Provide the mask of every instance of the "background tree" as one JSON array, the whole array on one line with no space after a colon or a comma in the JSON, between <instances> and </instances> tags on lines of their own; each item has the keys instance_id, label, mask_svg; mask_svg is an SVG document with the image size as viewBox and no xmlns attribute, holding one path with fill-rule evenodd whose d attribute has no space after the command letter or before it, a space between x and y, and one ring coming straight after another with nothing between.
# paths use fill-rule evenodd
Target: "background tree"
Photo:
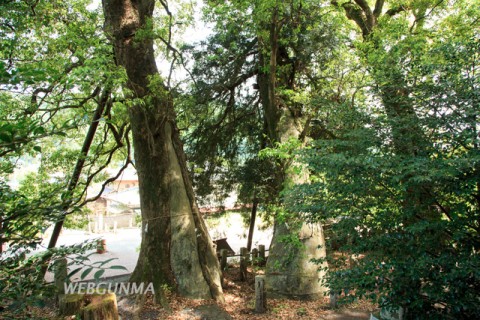
<instances>
[{"instance_id":1,"label":"background tree","mask_svg":"<svg viewBox=\"0 0 480 320\"><path fill-rule=\"evenodd\" d=\"M479 279L475 271L479 266L478 185L478 95L478 6L470 2L457 2L451 7L429 2L402 3L383 8L383 1L377 1L374 11L361 1L340 4L341 9L362 31L362 37L356 44L354 52L366 69L364 99L355 101L346 112L352 116L340 118L344 125L338 127L333 140L317 140L306 154L309 167L316 171L315 183L297 188L294 207L310 212L314 218L333 218L337 221L332 227L331 244L340 244L340 252L358 257L348 267L338 259L330 261L332 268L327 281L332 290L342 292L349 298L367 297L388 308L404 307L407 319L427 315L439 318L478 318L477 307ZM353 115L357 124L356 128L349 125Z\"/></svg>"},{"instance_id":2,"label":"background tree","mask_svg":"<svg viewBox=\"0 0 480 320\"><path fill-rule=\"evenodd\" d=\"M84 210L86 189L119 152L126 150L128 130L120 117L111 121L113 101L111 91L117 81L122 81L123 77L114 72L112 55L99 29L101 24L98 12L87 10L85 1L38 3L16 2L8 1L0 5L3 14L1 19L0 64L0 139L2 199L0 242L8 242L10 249L1 257L2 303L15 304L14 309L40 296L46 290L41 280L48 263L67 254L86 250L92 247L81 245L75 249L51 249L39 255L26 256L38 247L42 241L41 234L53 223L62 223L68 216L70 225L78 220L78 214ZM25 163L38 164L37 172L31 174L17 187L6 183ZM103 135L89 135L90 147L81 148L86 132L92 121ZM67 181L75 181L68 188ZM76 161L78 165L76 170L72 170ZM97 110L96 118L91 115ZM115 139L110 137L115 133Z\"/></svg>"},{"instance_id":3,"label":"background tree","mask_svg":"<svg viewBox=\"0 0 480 320\"><path fill-rule=\"evenodd\" d=\"M277 221L267 269L269 292L289 296L315 296L323 291L316 266L308 261L313 257L318 258L325 254L324 249L317 249L323 243L321 225L304 226L298 213L283 209L281 191L308 179L307 170L299 171L291 152L308 137L313 126L318 132L318 122L312 122L315 111L320 105L321 99L313 98L315 88L323 92L317 96L328 100L324 86L326 80L324 64L331 58L338 41L331 32L334 21L326 19L323 8L310 1L291 1L284 3L273 1L236 1L221 3L210 1L206 14L208 20L216 23L213 36L192 54L197 62L193 74L197 75L195 96L201 107L214 119L210 126L199 125L191 140L203 141L212 147L198 149L197 153L204 156L213 154L230 159L236 153L226 153L227 150L243 150L237 165L267 162L273 170L258 176L262 181L269 181L261 189L269 191L264 203L276 217ZM277 156L261 160L257 158L258 151L266 147L273 148L285 144L284 153L266 152ZM241 185L251 185L251 181L243 180L250 174L245 174L236 177ZM250 160L245 161L245 154L249 154ZM250 194L252 204L256 195ZM209 164L215 166L216 162L208 160ZM248 173L247 166L241 172Z\"/></svg>"}]
</instances>

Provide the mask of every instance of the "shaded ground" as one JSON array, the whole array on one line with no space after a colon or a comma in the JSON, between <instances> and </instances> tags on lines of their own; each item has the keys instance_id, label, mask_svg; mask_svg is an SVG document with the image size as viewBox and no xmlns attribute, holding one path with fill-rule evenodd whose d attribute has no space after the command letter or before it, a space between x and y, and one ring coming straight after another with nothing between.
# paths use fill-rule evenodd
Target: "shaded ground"
<instances>
[{"instance_id":1,"label":"shaded ground","mask_svg":"<svg viewBox=\"0 0 480 320\"><path fill-rule=\"evenodd\" d=\"M369 319L370 313L376 307L365 302L349 306L343 309L330 309L328 298L318 301L298 301L275 299L267 300L268 311L264 314L254 314L254 275L251 271L247 282L240 282L238 268L230 268L225 274L225 286L224 291L226 300L224 304L217 304L212 301L191 300L183 298L171 293L167 293L168 297L170 310L166 310L159 306L153 304L151 298L146 299L141 312L137 313L139 319L193 320L254 319L323 319L352 320ZM119 298L119 309L122 319L135 319L134 310L134 301L126 302L125 298Z\"/></svg>"},{"instance_id":2,"label":"shaded ground","mask_svg":"<svg viewBox=\"0 0 480 320\"><path fill-rule=\"evenodd\" d=\"M255 297L254 288L254 270L250 269L248 280L244 282L239 281L239 271L237 267L230 267L225 273L225 285L224 292L226 301L222 304L218 304L211 300L193 300L180 297L169 291L165 292L168 303L167 308L154 304L151 297L136 298L132 296L117 296L119 313L122 320L151 320L155 319L176 320L228 320L233 319L237 320L250 319L317 319L354 320L369 319L371 311L376 307L366 302L362 302L347 306L342 309L330 309L328 298L315 301L299 301L272 299L267 300L267 312L263 314L254 314L254 301ZM25 316L19 315L13 319L41 319L58 320L75 319L71 317L58 317L57 312L57 307L53 301L44 308L31 308ZM127 277L115 277L108 280L115 282L127 281ZM0 311L0 319L8 319L3 317Z\"/></svg>"}]
</instances>

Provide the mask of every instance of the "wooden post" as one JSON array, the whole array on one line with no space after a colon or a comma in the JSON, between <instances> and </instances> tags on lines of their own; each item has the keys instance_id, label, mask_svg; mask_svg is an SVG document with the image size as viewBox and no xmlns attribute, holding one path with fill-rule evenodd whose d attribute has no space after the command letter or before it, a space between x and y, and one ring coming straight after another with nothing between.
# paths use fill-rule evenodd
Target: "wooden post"
<instances>
[{"instance_id":1,"label":"wooden post","mask_svg":"<svg viewBox=\"0 0 480 320\"><path fill-rule=\"evenodd\" d=\"M63 316L70 316L78 314L80 314L80 311L84 304L83 297L84 299L84 294L61 294L58 298L58 307L59 313Z\"/></svg>"},{"instance_id":2,"label":"wooden post","mask_svg":"<svg viewBox=\"0 0 480 320\"><path fill-rule=\"evenodd\" d=\"M252 206L251 215L250 219L248 236L247 241L247 248L250 252L252 245L253 235L255 224L257 210L258 202L258 201L255 196L253 202Z\"/></svg>"},{"instance_id":3,"label":"wooden post","mask_svg":"<svg viewBox=\"0 0 480 320\"><path fill-rule=\"evenodd\" d=\"M243 247L240 250L241 257L240 258L240 281L246 281L247 277L247 271L248 259L249 253L247 248Z\"/></svg>"},{"instance_id":4,"label":"wooden post","mask_svg":"<svg viewBox=\"0 0 480 320\"><path fill-rule=\"evenodd\" d=\"M56 287L59 294L64 294L65 292L65 288L64 284L67 280L67 274L68 276L67 267L67 260L66 258L62 258L54 262L54 282Z\"/></svg>"},{"instance_id":5,"label":"wooden post","mask_svg":"<svg viewBox=\"0 0 480 320\"><path fill-rule=\"evenodd\" d=\"M227 262L228 250L226 249L222 249L220 250L221 258L220 262L221 272L221 283L223 289L226 286L224 273L227 268Z\"/></svg>"},{"instance_id":6,"label":"wooden post","mask_svg":"<svg viewBox=\"0 0 480 320\"><path fill-rule=\"evenodd\" d=\"M228 250L226 249L222 249L220 250L221 256L221 260L220 264L221 268L222 271L226 269L227 265L227 260Z\"/></svg>"},{"instance_id":7,"label":"wooden post","mask_svg":"<svg viewBox=\"0 0 480 320\"><path fill-rule=\"evenodd\" d=\"M257 275L255 278L255 312L258 313L265 313L266 311L266 305L267 301L266 301L265 280L265 276L263 275Z\"/></svg>"},{"instance_id":8,"label":"wooden post","mask_svg":"<svg viewBox=\"0 0 480 320\"><path fill-rule=\"evenodd\" d=\"M259 248L259 265L261 266L265 265L266 261L265 250L265 246L263 245L259 245L258 250Z\"/></svg>"},{"instance_id":9,"label":"wooden post","mask_svg":"<svg viewBox=\"0 0 480 320\"><path fill-rule=\"evenodd\" d=\"M252 265L258 265L258 249L256 248L255 247L252 251Z\"/></svg>"},{"instance_id":10,"label":"wooden post","mask_svg":"<svg viewBox=\"0 0 480 320\"><path fill-rule=\"evenodd\" d=\"M338 294L334 293L330 293L330 299L329 304L331 308L337 308L338 304Z\"/></svg>"}]
</instances>

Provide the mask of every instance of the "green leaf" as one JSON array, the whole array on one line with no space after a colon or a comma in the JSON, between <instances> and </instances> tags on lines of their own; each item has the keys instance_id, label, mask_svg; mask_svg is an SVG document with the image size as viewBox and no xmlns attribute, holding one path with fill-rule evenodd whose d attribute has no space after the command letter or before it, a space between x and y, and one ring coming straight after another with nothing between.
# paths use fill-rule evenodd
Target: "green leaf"
<instances>
[{"instance_id":1,"label":"green leaf","mask_svg":"<svg viewBox=\"0 0 480 320\"><path fill-rule=\"evenodd\" d=\"M96 280L97 280L103 275L105 271L104 269L102 269L98 270L96 273L95 271L94 278Z\"/></svg>"},{"instance_id":2,"label":"green leaf","mask_svg":"<svg viewBox=\"0 0 480 320\"><path fill-rule=\"evenodd\" d=\"M110 269L113 269L124 270L128 271L129 270L125 267L120 265L113 265L115 266L111 266Z\"/></svg>"},{"instance_id":3,"label":"green leaf","mask_svg":"<svg viewBox=\"0 0 480 320\"><path fill-rule=\"evenodd\" d=\"M82 273L80 277L82 281L83 280L84 280L93 269L94 268L90 267L86 269L82 272Z\"/></svg>"},{"instance_id":4,"label":"green leaf","mask_svg":"<svg viewBox=\"0 0 480 320\"><path fill-rule=\"evenodd\" d=\"M4 142L11 143L12 141L12 136L8 134L5 132L0 132L0 140Z\"/></svg>"},{"instance_id":5,"label":"green leaf","mask_svg":"<svg viewBox=\"0 0 480 320\"><path fill-rule=\"evenodd\" d=\"M110 258L112 259L108 259L104 261L103 261L99 264L99 268L100 267L114 260L119 259L117 258Z\"/></svg>"},{"instance_id":6,"label":"green leaf","mask_svg":"<svg viewBox=\"0 0 480 320\"><path fill-rule=\"evenodd\" d=\"M42 126L38 126L33 129L33 133L36 135L41 135L46 133L45 127L44 129Z\"/></svg>"},{"instance_id":7,"label":"green leaf","mask_svg":"<svg viewBox=\"0 0 480 320\"><path fill-rule=\"evenodd\" d=\"M41 153L42 149L40 146L34 146L33 149L35 151Z\"/></svg>"},{"instance_id":8,"label":"green leaf","mask_svg":"<svg viewBox=\"0 0 480 320\"><path fill-rule=\"evenodd\" d=\"M74 259L82 261L88 261L91 260L87 257L89 256L78 256ZM76 263L74 262L76 261L72 261L72 264Z\"/></svg>"},{"instance_id":9,"label":"green leaf","mask_svg":"<svg viewBox=\"0 0 480 320\"><path fill-rule=\"evenodd\" d=\"M67 278L71 278L71 277L79 272L82 268L83 267L79 267L79 268L72 270L67 276Z\"/></svg>"}]
</instances>

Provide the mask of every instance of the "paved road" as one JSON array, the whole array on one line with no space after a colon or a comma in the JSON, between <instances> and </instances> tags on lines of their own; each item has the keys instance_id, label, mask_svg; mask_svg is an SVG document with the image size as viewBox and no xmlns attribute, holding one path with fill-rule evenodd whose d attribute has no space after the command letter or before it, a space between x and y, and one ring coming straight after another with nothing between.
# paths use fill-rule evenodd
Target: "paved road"
<instances>
[{"instance_id":1,"label":"paved road","mask_svg":"<svg viewBox=\"0 0 480 320\"><path fill-rule=\"evenodd\" d=\"M106 240L107 252L102 254L94 253L90 256L90 263L108 260L106 259L117 258L107 265L123 265L127 270L108 269L103 276L107 277L111 277L133 272L138 258L138 252L140 247L141 237L140 228L132 228L130 229L118 229L116 235L112 232L95 234L89 233L85 231L64 229L58 240L58 246L63 245L70 245L90 239L102 238ZM218 219L212 220L207 218L206 221L213 239L226 237L230 245L235 252L239 253L241 247L246 246L246 238L247 230L243 223L242 216L236 213L232 213ZM271 228L264 230L259 230L257 227L254 233L253 245L263 244L268 248L271 240L272 232ZM48 273L46 277L47 281L52 281L53 275ZM75 281L80 279L78 274L71 279ZM93 272L85 279L93 279ZM46 238L44 245L49 241ZM73 270L74 266L69 269Z\"/></svg>"},{"instance_id":2,"label":"paved road","mask_svg":"<svg viewBox=\"0 0 480 320\"><path fill-rule=\"evenodd\" d=\"M94 251L89 251L88 253L94 253L89 256L90 261L86 262L92 264L96 262L103 261L113 258L116 259L107 264L107 266L118 265L123 265L128 271L123 270L111 269L106 270L104 276L109 277L130 273L134 270L138 257L138 249L140 246L140 229L136 228L134 229L119 229L116 234L110 233L92 234L84 231L74 230L63 230L58 241L58 246L65 245L72 245L90 239L96 239L101 238L106 240L107 252L99 254ZM54 277L49 272L46 276L47 281L51 281ZM72 278L73 281L79 280L79 273ZM85 279L93 279L94 270L93 272ZM72 271L75 267L73 266L68 268Z\"/></svg>"}]
</instances>

